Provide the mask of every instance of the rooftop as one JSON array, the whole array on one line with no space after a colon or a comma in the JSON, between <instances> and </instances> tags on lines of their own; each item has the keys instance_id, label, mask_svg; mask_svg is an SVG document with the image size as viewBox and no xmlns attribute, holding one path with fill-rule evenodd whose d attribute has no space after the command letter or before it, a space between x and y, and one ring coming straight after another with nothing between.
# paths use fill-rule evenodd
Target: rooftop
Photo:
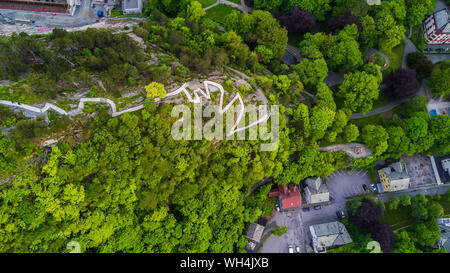
<instances>
[{"instance_id":1,"label":"rooftop","mask_svg":"<svg viewBox=\"0 0 450 273\"><path fill-rule=\"evenodd\" d=\"M433 16L434 16L436 27L438 29L442 31L442 33L450 33L449 14L448 16L447 8L446 10L445 8L438 11L434 12Z\"/></svg>"},{"instance_id":2,"label":"rooftop","mask_svg":"<svg viewBox=\"0 0 450 273\"><path fill-rule=\"evenodd\" d=\"M314 177L306 179L306 183L312 195L317 194L325 193L329 192L328 189L327 185L324 183L320 177Z\"/></svg>"},{"instance_id":3,"label":"rooftop","mask_svg":"<svg viewBox=\"0 0 450 273\"><path fill-rule=\"evenodd\" d=\"M247 230L246 238L255 242L257 242L259 243L263 234L264 228L264 226L251 222Z\"/></svg>"},{"instance_id":4,"label":"rooftop","mask_svg":"<svg viewBox=\"0 0 450 273\"><path fill-rule=\"evenodd\" d=\"M310 226L310 230L313 237L313 241L317 250L320 251L324 250L328 248L335 247L351 243L353 242L348 232L345 227L341 222L336 221L334 222L324 223Z\"/></svg>"},{"instance_id":5,"label":"rooftop","mask_svg":"<svg viewBox=\"0 0 450 273\"><path fill-rule=\"evenodd\" d=\"M291 185L281 185L280 184L279 189L281 196L281 207L284 209L292 208L301 206L301 198L300 193L298 189L298 186L293 184L289 184Z\"/></svg>"},{"instance_id":6,"label":"rooftop","mask_svg":"<svg viewBox=\"0 0 450 273\"><path fill-rule=\"evenodd\" d=\"M403 168L402 164L400 162L396 162L392 164L392 167L386 167L381 169L388 177L390 181L400 180L409 178L409 176Z\"/></svg>"}]
</instances>

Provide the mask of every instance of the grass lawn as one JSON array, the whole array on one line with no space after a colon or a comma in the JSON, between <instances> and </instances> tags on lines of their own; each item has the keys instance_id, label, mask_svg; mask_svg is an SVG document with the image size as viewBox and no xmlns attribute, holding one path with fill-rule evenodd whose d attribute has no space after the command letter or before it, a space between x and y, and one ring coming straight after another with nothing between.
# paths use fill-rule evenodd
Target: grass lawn
<instances>
[{"instance_id":1,"label":"grass lawn","mask_svg":"<svg viewBox=\"0 0 450 273\"><path fill-rule=\"evenodd\" d=\"M380 90L378 99L373 103L373 109L380 107L389 103L390 101L391 103L391 98L388 96L384 90Z\"/></svg>"},{"instance_id":2,"label":"grass lawn","mask_svg":"<svg viewBox=\"0 0 450 273\"><path fill-rule=\"evenodd\" d=\"M403 55L405 48L405 43L403 40L402 43L391 50L391 52L383 52L388 56L390 63L389 68L388 68L383 71L382 70L383 77L398 69L402 65Z\"/></svg>"},{"instance_id":3,"label":"grass lawn","mask_svg":"<svg viewBox=\"0 0 450 273\"><path fill-rule=\"evenodd\" d=\"M450 213L450 202L445 200L442 200L442 199L437 202L440 203L442 206L444 210L444 214L447 215L449 215Z\"/></svg>"},{"instance_id":4,"label":"grass lawn","mask_svg":"<svg viewBox=\"0 0 450 273\"><path fill-rule=\"evenodd\" d=\"M206 17L207 17L223 25L225 16L229 14L234 11L242 12L240 10L230 6L224 4L220 4L210 9L206 10Z\"/></svg>"},{"instance_id":5,"label":"grass lawn","mask_svg":"<svg viewBox=\"0 0 450 273\"><path fill-rule=\"evenodd\" d=\"M388 224L392 227L393 230L408 226L414 223L414 219L411 215L411 206L406 207L399 205L397 209L395 210L390 210L386 209L384 212L383 217L381 220L381 222Z\"/></svg>"},{"instance_id":6,"label":"grass lawn","mask_svg":"<svg viewBox=\"0 0 450 273\"><path fill-rule=\"evenodd\" d=\"M354 124L360 128L361 130L365 125L369 124L378 125L383 125L385 120L387 120L391 118L392 114L392 112L390 111L384 113L371 116L359 119L352 119L350 122Z\"/></svg>"},{"instance_id":7,"label":"grass lawn","mask_svg":"<svg viewBox=\"0 0 450 273\"><path fill-rule=\"evenodd\" d=\"M302 34L288 34L288 44L293 46L295 47L299 47L300 42L304 39L304 35Z\"/></svg>"},{"instance_id":8,"label":"grass lawn","mask_svg":"<svg viewBox=\"0 0 450 273\"><path fill-rule=\"evenodd\" d=\"M200 4L201 2L202 7L204 8L210 6L216 2L218 1L215 0L197 0Z\"/></svg>"}]
</instances>

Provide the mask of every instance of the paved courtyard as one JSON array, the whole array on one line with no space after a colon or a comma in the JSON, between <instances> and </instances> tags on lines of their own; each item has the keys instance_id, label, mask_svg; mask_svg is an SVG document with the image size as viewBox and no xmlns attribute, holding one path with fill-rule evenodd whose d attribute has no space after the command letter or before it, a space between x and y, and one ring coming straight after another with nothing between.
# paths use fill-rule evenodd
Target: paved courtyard
<instances>
[{"instance_id":1,"label":"paved courtyard","mask_svg":"<svg viewBox=\"0 0 450 273\"><path fill-rule=\"evenodd\" d=\"M268 225L287 226L287 232L280 237L272 235L266 240L260 252L263 253L288 253L288 246L289 244L293 246L295 252L295 247L300 247L300 252L306 252L306 235L304 231L301 217L300 213L301 209L295 209L295 210L283 212L275 212L274 216L268 224Z\"/></svg>"},{"instance_id":2,"label":"paved courtyard","mask_svg":"<svg viewBox=\"0 0 450 273\"><path fill-rule=\"evenodd\" d=\"M406 167L406 170L411 177L410 188L414 188L426 186L431 185L437 185L437 180L436 182L434 171L433 172L431 161L429 157L422 155L416 155L408 157L406 156L402 157Z\"/></svg>"}]
</instances>

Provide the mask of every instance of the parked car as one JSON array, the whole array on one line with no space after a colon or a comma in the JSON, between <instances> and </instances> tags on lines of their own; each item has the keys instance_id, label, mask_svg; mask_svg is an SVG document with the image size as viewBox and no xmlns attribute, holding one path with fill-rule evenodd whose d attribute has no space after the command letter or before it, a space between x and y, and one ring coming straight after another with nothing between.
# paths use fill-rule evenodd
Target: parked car
<instances>
[{"instance_id":1,"label":"parked car","mask_svg":"<svg viewBox=\"0 0 450 273\"><path fill-rule=\"evenodd\" d=\"M296 246L296 252L299 253L300 253L300 249L299 246Z\"/></svg>"},{"instance_id":2,"label":"parked car","mask_svg":"<svg viewBox=\"0 0 450 273\"><path fill-rule=\"evenodd\" d=\"M426 48L425 47L424 52L428 52L433 50L430 48Z\"/></svg>"},{"instance_id":3,"label":"parked car","mask_svg":"<svg viewBox=\"0 0 450 273\"><path fill-rule=\"evenodd\" d=\"M372 190L376 192L377 190L376 186L374 185L376 184L371 184L371 186Z\"/></svg>"},{"instance_id":4,"label":"parked car","mask_svg":"<svg viewBox=\"0 0 450 273\"><path fill-rule=\"evenodd\" d=\"M322 208L322 206L321 205L317 205L313 207L315 209L313 210L318 210Z\"/></svg>"},{"instance_id":5,"label":"parked car","mask_svg":"<svg viewBox=\"0 0 450 273\"><path fill-rule=\"evenodd\" d=\"M344 211L336 211L337 218L340 220L344 218L345 218L345 214Z\"/></svg>"},{"instance_id":6,"label":"parked car","mask_svg":"<svg viewBox=\"0 0 450 273\"><path fill-rule=\"evenodd\" d=\"M276 211L279 212L280 210L279 204L277 203L276 202L275 207Z\"/></svg>"},{"instance_id":7,"label":"parked car","mask_svg":"<svg viewBox=\"0 0 450 273\"><path fill-rule=\"evenodd\" d=\"M437 48L436 51L438 52L442 52L445 50L442 48Z\"/></svg>"},{"instance_id":8,"label":"parked car","mask_svg":"<svg viewBox=\"0 0 450 273\"><path fill-rule=\"evenodd\" d=\"M288 245L289 254L290 253L294 253L294 251L292 245Z\"/></svg>"},{"instance_id":9,"label":"parked car","mask_svg":"<svg viewBox=\"0 0 450 273\"><path fill-rule=\"evenodd\" d=\"M310 211L310 208L308 207L303 207L302 210L305 211L303 212Z\"/></svg>"},{"instance_id":10,"label":"parked car","mask_svg":"<svg viewBox=\"0 0 450 273\"><path fill-rule=\"evenodd\" d=\"M365 192L366 190L367 192L368 188L366 184L364 184L362 185L362 186Z\"/></svg>"}]
</instances>

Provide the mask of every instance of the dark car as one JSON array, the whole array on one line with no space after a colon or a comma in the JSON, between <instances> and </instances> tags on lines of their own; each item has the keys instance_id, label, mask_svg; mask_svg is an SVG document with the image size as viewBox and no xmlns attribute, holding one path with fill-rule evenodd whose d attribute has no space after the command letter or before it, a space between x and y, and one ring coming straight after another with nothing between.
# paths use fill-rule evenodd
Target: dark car
<instances>
[{"instance_id":1,"label":"dark car","mask_svg":"<svg viewBox=\"0 0 450 273\"><path fill-rule=\"evenodd\" d=\"M305 211L303 212L310 211L310 208L308 207L303 207L302 210Z\"/></svg>"},{"instance_id":2,"label":"dark car","mask_svg":"<svg viewBox=\"0 0 450 273\"><path fill-rule=\"evenodd\" d=\"M313 207L315 209L313 210L318 210L322 208L322 206L321 205L317 205Z\"/></svg>"},{"instance_id":3,"label":"dark car","mask_svg":"<svg viewBox=\"0 0 450 273\"><path fill-rule=\"evenodd\" d=\"M363 184L362 186L364 190L365 191L369 190L368 189L367 185Z\"/></svg>"},{"instance_id":4,"label":"dark car","mask_svg":"<svg viewBox=\"0 0 450 273\"><path fill-rule=\"evenodd\" d=\"M336 214L338 219L342 219L345 218L345 214L344 211L336 211Z\"/></svg>"}]
</instances>

